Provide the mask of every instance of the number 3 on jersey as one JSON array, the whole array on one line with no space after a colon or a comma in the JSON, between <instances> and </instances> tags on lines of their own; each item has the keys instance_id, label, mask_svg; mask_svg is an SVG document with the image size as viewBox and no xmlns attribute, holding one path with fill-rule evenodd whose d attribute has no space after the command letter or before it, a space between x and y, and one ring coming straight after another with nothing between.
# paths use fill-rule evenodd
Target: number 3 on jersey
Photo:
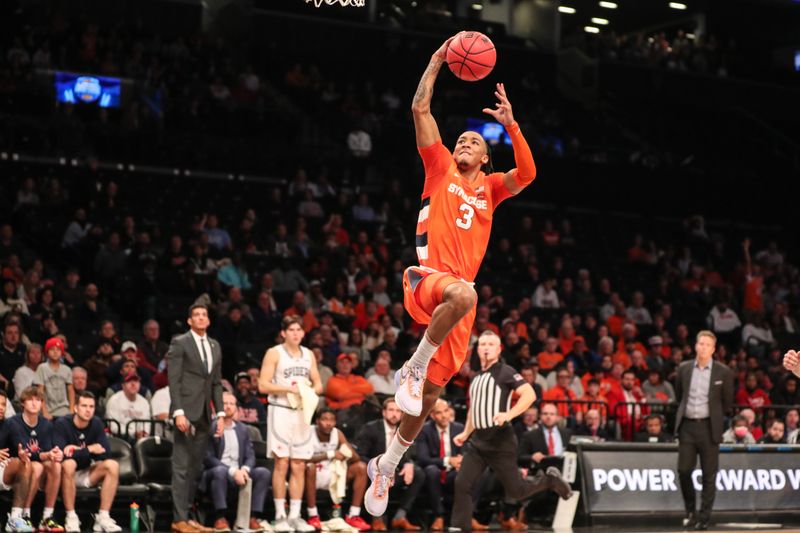
<instances>
[{"instance_id":1,"label":"number 3 on jersey","mask_svg":"<svg viewBox=\"0 0 800 533\"><path fill-rule=\"evenodd\" d=\"M466 203L462 203L459 208L459 210L464 213L461 217L456 219L456 225L460 228L466 230L470 229L472 225L472 220L475 214L474 208Z\"/></svg>"}]
</instances>

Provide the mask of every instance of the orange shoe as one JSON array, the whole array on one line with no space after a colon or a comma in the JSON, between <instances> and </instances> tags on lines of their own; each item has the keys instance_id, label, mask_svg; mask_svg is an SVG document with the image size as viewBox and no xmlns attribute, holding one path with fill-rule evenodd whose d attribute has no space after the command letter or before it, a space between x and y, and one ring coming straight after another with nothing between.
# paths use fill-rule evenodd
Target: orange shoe
<instances>
[{"instance_id":1,"label":"orange shoe","mask_svg":"<svg viewBox=\"0 0 800 533\"><path fill-rule=\"evenodd\" d=\"M471 521L471 529L474 531L486 531L489 529L487 525L481 524L477 519L473 518Z\"/></svg>"},{"instance_id":2,"label":"orange shoe","mask_svg":"<svg viewBox=\"0 0 800 533\"><path fill-rule=\"evenodd\" d=\"M421 528L409 522L406 518L392 520L391 525L392 529L407 531L419 531Z\"/></svg>"},{"instance_id":3,"label":"orange shoe","mask_svg":"<svg viewBox=\"0 0 800 533\"><path fill-rule=\"evenodd\" d=\"M513 516L505 520L501 520L500 522L502 530L510 530L514 531L527 530L527 525L520 522Z\"/></svg>"},{"instance_id":4,"label":"orange shoe","mask_svg":"<svg viewBox=\"0 0 800 533\"><path fill-rule=\"evenodd\" d=\"M214 523L213 529L215 533L222 533L231 531L230 526L226 518L222 517L222 518L217 519Z\"/></svg>"},{"instance_id":5,"label":"orange shoe","mask_svg":"<svg viewBox=\"0 0 800 533\"><path fill-rule=\"evenodd\" d=\"M437 531L441 531L445 529L445 526L443 517L439 516L434 521L429 528L430 530Z\"/></svg>"},{"instance_id":6,"label":"orange shoe","mask_svg":"<svg viewBox=\"0 0 800 533\"><path fill-rule=\"evenodd\" d=\"M387 528L384 522L381 518L374 518L372 521L372 526L371 526L373 531L387 531Z\"/></svg>"},{"instance_id":7,"label":"orange shoe","mask_svg":"<svg viewBox=\"0 0 800 533\"><path fill-rule=\"evenodd\" d=\"M365 522L360 516L348 516L345 518L345 522L352 527L356 528L360 531L367 531L371 529L370 525Z\"/></svg>"}]
</instances>

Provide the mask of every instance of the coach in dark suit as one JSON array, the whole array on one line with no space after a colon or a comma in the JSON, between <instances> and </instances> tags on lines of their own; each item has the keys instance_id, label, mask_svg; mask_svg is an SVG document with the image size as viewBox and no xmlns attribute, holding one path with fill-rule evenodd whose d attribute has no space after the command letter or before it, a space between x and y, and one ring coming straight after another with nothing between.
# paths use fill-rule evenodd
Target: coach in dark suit
<instances>
[{"instance_id":1,"label":"coach in dark suit","mask_svg":"<svg viewBox=\"0 0 800 533\"><path fill-rule=\"evenodd\" d=\"M388 441L393 438L399 426L402 412L392 396L383 401L382 419L372 421L362 426L354 441L357 451L361 457L374 457L385 453ZM410 523L406 516L425 482L425 472L411 461L407 452L399 463L392 489L393 492L405 489L400 499L400 505L391 522L391 529L408 530L416 530L420 528ZM375 518L372 523L373 529L378 530L386 526L381 518Z\"/></svg>"},{"instance_id":2,"label":"coach in dark suit","mask_svg":"<svg viewBox=\"0 0 800 533\"><path fill-rule=\"evenodd\" d=\"M195 521L188 519L188 511L194 500L209 438L212 413L210 406L212 400L217 414L216 435L222 435L225 417L222 400L221 371L222 354L219 343L205 335L210 323L207 306L196 304L190 307L188 322L191 330L172 339L167 356L171 414L174 418L177 431L174 436L172 463L173 517L172 532L182 533L211 532L211 528L205 528Z\"/></svg>"},{"instance_id":3,"label":"coach in dark suit","mask_svg":"<svg viewBox=\"0 0 800 533\"><path fill-rule=\"evenodd\" d=\"M443 490L452 493L456 476L462 460L461 447L452 440L464 430L464 425L457 422L450 422L448 410L449 405L444 399L439 399L435 403L430 415L432 419L426 423L416 441L416 461L426 474L426 483L432 502L435 518L429 529L434 530L443 530L445 513L443 497Z\"/></svg>"},{"instance_id":4,"label":"coach in dark suit","mask_svg":"<svg viewBox=\"0 0 800 533\"><path fill-rule=\"evenodd\" d=\"M561 457L566 450L572 434L569 429L558 427L559 416L556 406L551 404L542 404L539 427L526 433L519 445L518 463L520 467L532 469L541 468L540 462L547 457Z\"/></svg>"},{"instance_id":5,"label":"coach in dark suit","mask_svg":"<svg viewBox=\"0 0 800 533\"><path fill-rule=\"evenodd\" d=\"M716 337L711 331L702 331L697 334L695 348L696 360L683 362L676 373L676 395L680 400L676 418L676 430L679 441L678 471L686 512L684 526L704 531L708 527L716 491L716 479L719 461L719 446L724 428L724 417L733 405L734 394L733 385L733 372L723 364L712 360L716 344ZM700 512L696 512L696 495L691 476L699 454L703 481Z\"/></svg>"}]
</instances>

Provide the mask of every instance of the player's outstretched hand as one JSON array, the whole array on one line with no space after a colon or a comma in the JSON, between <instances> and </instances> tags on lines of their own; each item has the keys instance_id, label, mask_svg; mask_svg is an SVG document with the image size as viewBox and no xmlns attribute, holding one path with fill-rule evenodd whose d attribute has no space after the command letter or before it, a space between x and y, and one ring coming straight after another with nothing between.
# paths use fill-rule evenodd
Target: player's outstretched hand
<instances>
[{"instance_id":1,"label":"player's outstretched hand","mask_svg":"<svg viewBox=\"0 0 800 533\"><path fill-rule=\"evenodd\" d=\"M496 109L484 108L483 112L492 116L496 121L505 126L510 126L514 121L511 103L508 98L503 83L497 83L496 86L495 95L499 101L495 105Z\"/></svg>"},{"instance_id":2,"label":"player's outstretched hand","mask_svg":"<svg viewBox=\"0 0 800 533\"><path fill-rule=\"evenodd\" d=\"M433 55L437 58L443 61L446 61L446 56L449 46L453 39L462 33L466 32L462 31L454 35L447 39Z\"/></svg>"},{"instance_id":3,"label":"player's outstretched hand","mask_svg":"<svg viewBox=\"0 0 800 533\"><path fill-rule=\"evenodd\" d=\"M797 370L800 363L800 354L794 350L789 350L784 356L783 362L783 366L788 370L793 372Z\"/></svg>"}]
</instances>

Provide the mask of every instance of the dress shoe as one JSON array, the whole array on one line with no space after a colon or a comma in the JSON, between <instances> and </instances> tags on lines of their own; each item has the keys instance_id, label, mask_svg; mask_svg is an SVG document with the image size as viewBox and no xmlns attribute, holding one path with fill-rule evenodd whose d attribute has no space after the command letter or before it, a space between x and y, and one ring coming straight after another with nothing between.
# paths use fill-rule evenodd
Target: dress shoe
<instances>
[{"instance_id":1,"label":"dress shoe","mask_svg":"<svg viewBox=\"0 0 800 533\"><path fill-rule=\"evenodd\" d=\"M175 522L171 524L171 531L174 533L196 533L199 531L187 521L178 521L180 522Z\"/></svg>"},{"instance_id":2,"label":"dress shoe","mask_svg":"<svg viewBox=\"0 0 800 533\"><path fill-rule=\"evenodd\" d=\"M372 521L372 530L375 531L387 531L387 528L384 522L381 518L374 518Z\"/></svg>"},{"instance_id":3,"label":"dress shoe","mask_svg":"<svg viewBox=\"0 0 800 533\"><path fill-rule=\"evenodd\" d=\"M685 516L682 522L682 526L686 529L693 529L697 521L696 513L692 512L688 512Z\"/></svg>"},{"instance_id":4,"label":"dress shoe","mask_svg":"<svg viewBox=\"0 0 800 533\"><path fill-rule=\"evenodd\" d=\"M471 529L474 531L486 531L489 529L487 525L481 524L477 519L473 518L472 517L471 524Z\"/></svg>"},{"instance_id":5,"label":"dress shoe","mask_svg":"<svg viewBox=\"0 0 800 533\"><path fill-rule=\"evenodd\" d=\"M396 519L392 520L391 525L392 529L407 531L419 531L421 528L409 522L407 518L400 519Z\"/></svg>"},{"instance_id":6,"label":"dress shoe","mask_svg":"<svg viewBox=\"0 0 800 533\"><path fill-rule=\"evenodd\" d=\"M709 527L709 519L701 517L699 518L698 518L694 526L694 529L699 531L702 530L707 530Z\"/></svg>"},{"instance_id":7,"label":"dress shoe","mask_svg":"<svg viewBox=\"0 0 800 533\"><path fill-rule=\"evenodd\" d=\"M230 526L226 518L223 517L218 519L214 522L213 531L216 533L229 532L231 531Z\"/></svg>"},{"instance_id":8,"label":"dress shoe","mask_svg":"<svg viewBox=\"0 0 800 533\"><path fill-rule=\"evenodd\" d=\"M188 524L194 528L195 532L200 533L214 533L214 529L206 527L194 520L188 520Z\"/></svg>"},{"instance_id":9,"label":"dress shoe","mask_svg":"<svg viewBox=\"0 0 800 533\"><path fill-rule=\"evenodd\" d=\"M439 516L438 516L433 522L429 528L431 530L436 531L440 531L445 529L445 526L443 517Z\"/></svg>"}]
</instances>

